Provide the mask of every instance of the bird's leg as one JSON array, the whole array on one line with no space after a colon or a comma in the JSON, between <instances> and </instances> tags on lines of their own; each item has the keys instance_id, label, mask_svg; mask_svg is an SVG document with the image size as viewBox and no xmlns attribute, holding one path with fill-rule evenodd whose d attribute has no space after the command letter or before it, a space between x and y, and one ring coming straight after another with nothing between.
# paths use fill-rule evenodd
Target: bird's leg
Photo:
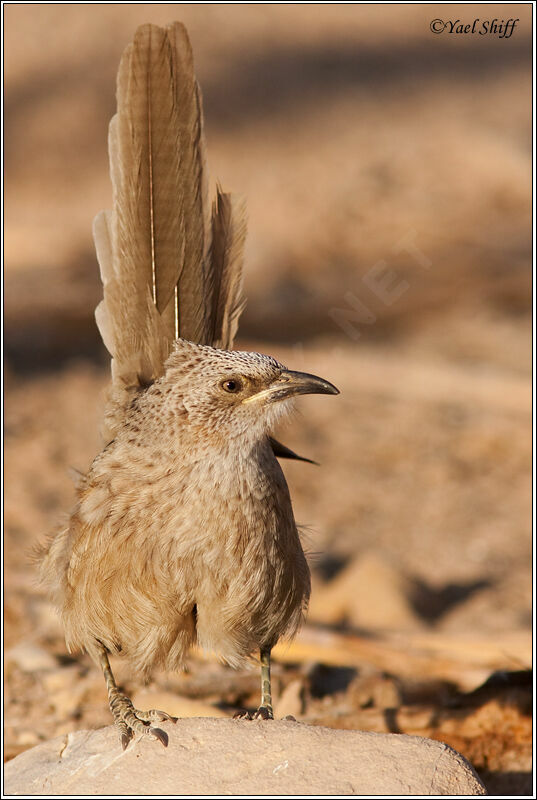
<instances>
[{"instance_id":1,"label":"bird's leg","mask_svg":"<svg viewBox=\"0 0 537 800\"><path fill-rule=\"evenodd\" d=\"M261 704L257 711L253 715L253 719L274 719L271 692L270 659L271 648L260 650L261 662Z\"/></svg>"},{"instance_id":2,"label":"bird's leg","mask_svg":"<svg viewBox=\"0 0 537 800\"><path fill-rule=\"evenodd\" d=\"M168 743L168 736L162 729L154 727L149 723L157 721L163 721L167 720L176 722L177 718L171 716L164 712L154 709L147 711L135 709L130 699L118 689L110 665L107 652L103 645L99 643L99 659L106 683L109 701L109 706L119 730L123 749L127 747L134 733L141 733L154 740L158 740L166 747Z\"/></svg>"},{"instance_id":3,"label":"bird's leg","mask_svg":"<svg viewBox=\"0 0 537 800\"><path fill-rule=\"evenodd\" d=\"M271 648L260 650L261 670L261 704L255 713L245 711L237 712L234 716L234 718L251 720L254 719L274 719L271 692L270 661Z\"/></svg>"}]
</instances>

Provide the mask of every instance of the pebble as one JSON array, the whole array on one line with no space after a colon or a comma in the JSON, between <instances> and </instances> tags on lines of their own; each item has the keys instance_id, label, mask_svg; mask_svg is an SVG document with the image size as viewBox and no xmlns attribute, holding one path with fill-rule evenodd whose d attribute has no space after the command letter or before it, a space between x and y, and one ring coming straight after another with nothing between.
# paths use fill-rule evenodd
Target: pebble
<instances>
[{"instance_id":1,"label":"pebble","mask_svg":"<svg viewBox=\"0 0 537 800\"><path fill-rule=\"evenodd\" d=\"M51 670L57 668L58 663L54 656L38 645L29 641L22 641L8 650L5 655L5 660L6 664L14 664L22 670L26 672L33 672L43 670Z\"/></svg>"}]
</instances>

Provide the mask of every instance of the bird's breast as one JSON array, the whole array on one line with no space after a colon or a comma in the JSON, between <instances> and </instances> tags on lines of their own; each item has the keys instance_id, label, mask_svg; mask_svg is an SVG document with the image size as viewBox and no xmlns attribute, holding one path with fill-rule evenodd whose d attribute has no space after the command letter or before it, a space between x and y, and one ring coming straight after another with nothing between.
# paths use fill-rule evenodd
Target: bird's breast
<instances>
[{"instance_id":1,"label":"bird's breast","mask_svg":"<svg viewBox=\"0 0 537 800\"><path fill-rule=\"evenodd\" d=\"M287 631L294 631L302 619L302 611L309 595L309 572L298 535L285 479L277 461L260 460L239 461L223 471L215 467L203 470L193 482L200 480L212 490L202 497L193 498L187 531L183 528L177 539L181 561L186 565L197 610L197 637L202 647L213 650L233 664L259 647L270 647Z\"/></svg>"},{"instance_id":2,"label":"bird's breast","mask_svg":"<svg viewBox=\"0 0 537 800\"><path fill-rule=\"evenodd\" d=\"M204 547L209 547L221 553L249 547L263 551L277 550L279 539L284 540L295 527L288 487L277 460L236 458L224 460L209 460L195 464L190 471L187 479L183 478L176 508L179 538L186 527L190 533L189 539Z\"/></svg>"}]
</instances>

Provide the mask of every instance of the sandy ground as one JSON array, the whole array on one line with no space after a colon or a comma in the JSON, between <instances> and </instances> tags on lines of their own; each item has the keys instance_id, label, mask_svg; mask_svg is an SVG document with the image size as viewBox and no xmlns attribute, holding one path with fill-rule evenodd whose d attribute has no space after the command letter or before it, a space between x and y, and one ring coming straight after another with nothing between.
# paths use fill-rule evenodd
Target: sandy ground
<instances>
[{"instance_id":1,"label":"sandy ground","mask_svg":"<svg viewBox=\"0 0 537 800\"><path fill-rule=\"evenodd\" d=\"M305 398L295 419L280 434L289 446L321 463L320 467L290 463L284 466L316 579L307 629L316 642L313 654L283 653L275 677L281 710L313 723L423 733L450 742L471 758L492 789L507 794L530 793L530 643L531 619L531 225L531 34L529 6L367 6L53 5L5 6L5 323L6 327L5 498L6 757L57 733L109 723L101 677L84 656L68 656L54 612L36 581L30 552L68 513L74 494L69 468L86 469L99 448L98 427L108 366L92 317L100 292L90 221L110 200L105 131L114 107L114 80L120 54L139 23L183 20L189 29L204 97L212 176L248 197L249 223L246 281L248 304L236 346L270 353L291 367L324 375L342 390L338 398ZM158 676L145 691L120 661L117 672L129 691L182 699L179 713L225 713L256 703L257 676L195 659L187 676ZM435 19L520 19L512 37L431 34L429 22ZM330 632L351 642L376 641L381 648L403 633L394 663L370 653L353 660L331 654L315 636ZM417 637L429 643L449 642L451 667L436 672L432 660L410 682L404 660L421 652ZM481 662L470 645L478 642L483 654L493 642L502 654ZM479 685L495 669L503 669L504 683L480 690ZM454 668L453 642L465 643Z\"/></svg>"}]
</instances>

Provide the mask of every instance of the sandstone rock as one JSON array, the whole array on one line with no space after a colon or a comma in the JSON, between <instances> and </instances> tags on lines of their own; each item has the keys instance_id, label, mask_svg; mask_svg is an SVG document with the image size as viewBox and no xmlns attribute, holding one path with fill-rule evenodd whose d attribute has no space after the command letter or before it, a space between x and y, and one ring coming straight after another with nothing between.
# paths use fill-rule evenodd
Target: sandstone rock
<instances>
[{"instance_id":1,"label":"sandstone rock","mask_svg":"<svg viewBox=\"0 0 537 800\"><path fill-rule=\"evenodd\" d=\"M459 754L441 742L412 736L329 729L287 721L254 721L206 718L181 720L175 725L167 722L164 726L170 736L167 750L157 742L145 740L132 743L122 752L116 729L112 726L93 731L81 731L55 739L22 753L5 765L5 795L211 795L398 795L481 795L487 793L469 763Z\"/></svg>"}]
</instances>

